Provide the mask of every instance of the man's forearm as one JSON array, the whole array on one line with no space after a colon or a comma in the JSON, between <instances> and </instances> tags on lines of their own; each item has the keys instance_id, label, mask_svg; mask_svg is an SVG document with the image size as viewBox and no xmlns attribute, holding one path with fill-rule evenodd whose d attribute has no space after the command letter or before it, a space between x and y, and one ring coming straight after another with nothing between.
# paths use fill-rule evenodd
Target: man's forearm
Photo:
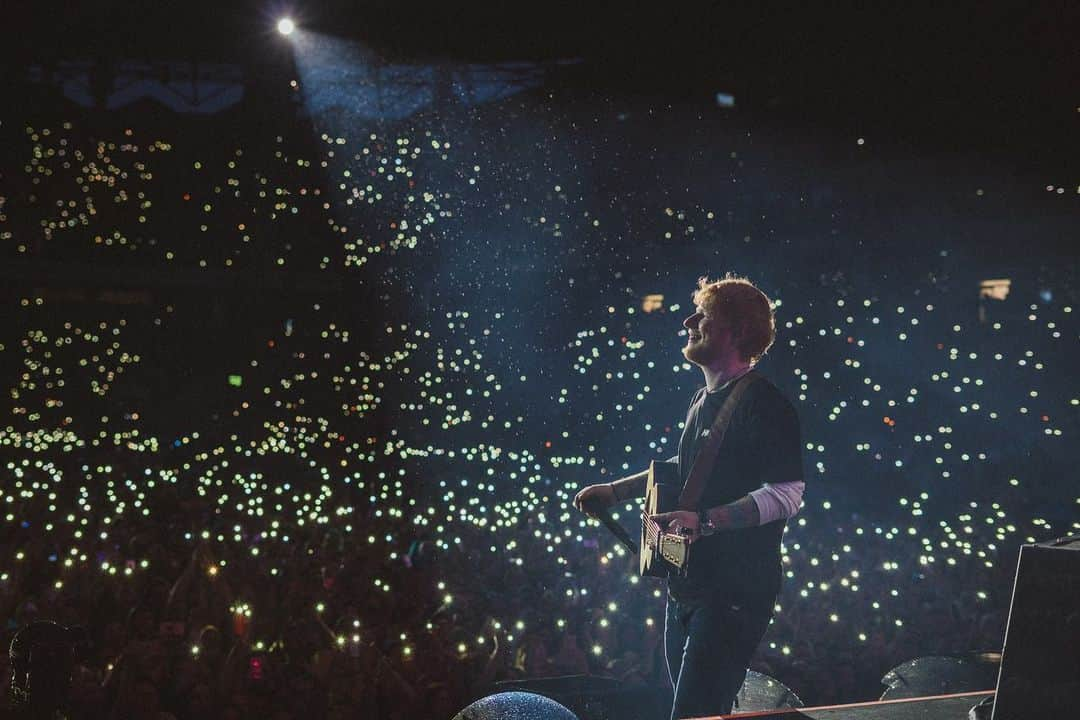
<instances>
[{"instance_id":1,"label":"man's forearm","mask_svg":"<svg viewBox=\"0 0 1080 720\"><path fill-rule=\"evenodd\" d=\"M646 483L648 476L648 470L611 482L616 498L620 502L631 498L640 497L644 495Z\"/></svg>"},{"instance_id":2,"label":"man's forearm","mask_svg":"<svg viewBox=\"0 0 1080 720\"><path fill-rule=\"evenodd\" d=\"M731 503L710 508L707 511L709 518L718 531L723 530L730 530L760 526L760 516L757 504L749 494L737 500Z\"/></svg>"}]
</instances>

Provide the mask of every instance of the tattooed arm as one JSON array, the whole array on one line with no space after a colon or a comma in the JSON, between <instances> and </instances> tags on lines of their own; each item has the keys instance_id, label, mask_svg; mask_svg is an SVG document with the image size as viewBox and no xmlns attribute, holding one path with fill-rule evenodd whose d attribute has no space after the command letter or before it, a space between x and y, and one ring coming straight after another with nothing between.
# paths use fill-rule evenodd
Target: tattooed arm
<instances>
[{"instance_id":1,"label":"tattooed arm","mask_svg":"<svg viewBox=\"0 0 1080 720\"><path fill-rule=\"evenodd\" d=\"M761 525L759 509L757 504L753 497L747 495L729 504L709 508L707 512L709 519L718 531L739 529Z\"/></svg>"}]
</instances>

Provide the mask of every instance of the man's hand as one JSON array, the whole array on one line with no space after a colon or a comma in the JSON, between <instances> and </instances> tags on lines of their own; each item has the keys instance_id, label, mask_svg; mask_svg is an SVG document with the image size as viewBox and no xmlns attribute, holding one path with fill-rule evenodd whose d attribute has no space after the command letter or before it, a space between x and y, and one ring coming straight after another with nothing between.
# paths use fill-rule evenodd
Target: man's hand
<instances>
[{"instance_id":1,"label":"man's hand","mask_svg":"<svg viewBox=\"0 0 1080 720\"><path fill-rule=\"evenodd\" d=\"M700 537L698 513L679 510L670 512L651 515L650 519L658 523L662 529L669 533L682 534L686 535L692 543Z\"/></svg>"},{"instance_id":2,"label":"man's hand","mask_svg":"<svg viewBox=\"0 0 1080 720\"><path fill-rule=\"evenodd\" d=\"M614 489L610 483L602 483L588 486L579 491L573 501L574 506L580 511L592 517L596 517L602 511L618 502Z\"/></svg>"}]
</instances>

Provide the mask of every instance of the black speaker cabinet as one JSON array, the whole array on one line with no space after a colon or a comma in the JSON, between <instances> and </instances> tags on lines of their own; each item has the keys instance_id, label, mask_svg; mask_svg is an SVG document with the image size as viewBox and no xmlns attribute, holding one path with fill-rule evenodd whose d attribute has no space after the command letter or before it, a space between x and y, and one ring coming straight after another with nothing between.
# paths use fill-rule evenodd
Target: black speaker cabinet
<instances>
[{"instance_id":1,"label":"black speaker cabinet","mask_svg":"<svg viewBox=\"0 0 1080 720\"><path fill-rule=\"evenodd\" d=\"M1021 547L1004 644L992 720L1027 720L1035 718L1080 718L1080 535L1055 541Z\"/></svg>"}]
</instances>

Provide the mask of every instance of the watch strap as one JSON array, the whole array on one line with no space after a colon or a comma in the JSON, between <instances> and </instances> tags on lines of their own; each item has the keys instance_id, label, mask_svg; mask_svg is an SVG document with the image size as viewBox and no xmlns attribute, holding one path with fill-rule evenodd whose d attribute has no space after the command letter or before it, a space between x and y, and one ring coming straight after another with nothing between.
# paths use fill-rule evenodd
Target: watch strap
<instances>
[{"instance_id":1,"label":"watch strap","mask_svg":"<svg viewBox=\"0 0 1080 720\"><path fill-rule=\"evenodd\" d=\"M711 522L706 509L700 509L698 512L699 526L699 533L703 536L711 535L715 533L715 525Z\"/></svg>"}]
</instances>

